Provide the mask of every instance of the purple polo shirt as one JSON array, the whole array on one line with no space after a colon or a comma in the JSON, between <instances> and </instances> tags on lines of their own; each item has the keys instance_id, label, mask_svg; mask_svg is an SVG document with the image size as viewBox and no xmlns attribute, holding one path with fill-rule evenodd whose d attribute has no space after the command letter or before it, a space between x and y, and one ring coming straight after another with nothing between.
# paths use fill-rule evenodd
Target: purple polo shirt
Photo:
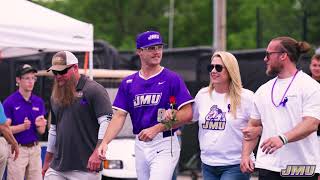
<instances>
[{"instance_id":1,"label":"purple polo shirt","mask_svg":"<svg viewBox=\"0 0 320 180\"><path fill-rule=\"evenodd\" d=\"M175 108L180 109L184 105L193 102L193 98L192 97L187 89L185 84L181 77L176 73L165 68L161 72L150 78L146 80L141 77L138 72L123 79L114 102L113 107L129 113L132 121L133 127L133 133L138 134L142 130L153 126L157 124L157 117L158 109L161 108L167 109L170 108L169 99L170 96L175 96L176 100Z\"/></svg>"},{"instance_id":2,"label":"purple polo shirt","mask_svg":"<svg viewBox=\"0 0 320 180\"><path fill-rule=\"evenodd\" d=\"M22 96L19 91L16 91L8 97L6 99L3 104L6 116L12 120L11 126L12 125L16 125L23 124L24 122L25 117L29 117L28 118L31 122L31 127L27 130L14 134L14 136L19 144L26 144L38 141L37 132L35 124L35 120L38 116L45 115L45 108L43 100L39 97L32 94L29 100L27 102Z\"/></svg>"}]
</instances>

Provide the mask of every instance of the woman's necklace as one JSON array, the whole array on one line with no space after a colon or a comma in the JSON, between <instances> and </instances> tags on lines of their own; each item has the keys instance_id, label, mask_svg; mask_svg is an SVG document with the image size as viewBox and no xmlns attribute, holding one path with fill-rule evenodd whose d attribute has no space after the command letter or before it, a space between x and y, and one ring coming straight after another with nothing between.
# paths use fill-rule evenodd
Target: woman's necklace
<instances>
[{"instance_id":1,"label":"woman's necklace","mask_svg":"<svg viewBox=\"0 0 320 180\"><path fill-rule=\"evenodd\" d=\"M286 103L289 100L287 99L289 98L285 97L292 83L296 76L299 71L297 70L288 86L284 93L280 102L278 105L275 104L273 96L273 93L275 85L278 79L278 76L276 79L272 87L271 95L271 99L273 104L275 107L279 107L281 105L284 107Z\"/></svg>"}]
</instances>

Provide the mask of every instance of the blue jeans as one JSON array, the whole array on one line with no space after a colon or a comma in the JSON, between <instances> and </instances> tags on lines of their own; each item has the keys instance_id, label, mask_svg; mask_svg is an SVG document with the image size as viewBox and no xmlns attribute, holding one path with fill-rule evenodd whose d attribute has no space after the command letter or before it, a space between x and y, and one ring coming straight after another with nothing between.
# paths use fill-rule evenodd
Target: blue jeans
<instances>
[{"instance_id":1,"label":"blue jeans","mask_svg":"<svg viewBox=\"0 0 320 180\"><path fill-rule=\"evenodd\" d=\"M248 173L242 173L240 169L240 165L238 164L234 165L222 166L212 166L202 163L202 169L203 179L206 180L249 180L250 176Z\"/></svg>"}]
</instances>

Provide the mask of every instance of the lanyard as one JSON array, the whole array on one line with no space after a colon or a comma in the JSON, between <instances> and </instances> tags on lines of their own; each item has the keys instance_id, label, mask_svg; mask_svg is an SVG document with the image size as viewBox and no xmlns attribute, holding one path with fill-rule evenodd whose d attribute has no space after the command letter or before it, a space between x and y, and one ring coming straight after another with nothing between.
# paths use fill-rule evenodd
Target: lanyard
<instances>
[{"instance_id":1,"label":"lanyard","mask_svg":"<svg viewBox=\"0 0 320 180\"><path fill-rule=\"evenodd\" d=\"M285 97L292 83L296 76L299 71L297 70L288 86L284 93L280 102L278 105L275 104L273 96L273 93L275 85L278 79L278 76L276 79L272 87L271 94L271 98L272 102L275 107L279 107L281 105L284 107L286 103L289 100L287 99L289 98Z\"/></svg>"}]
</instances>

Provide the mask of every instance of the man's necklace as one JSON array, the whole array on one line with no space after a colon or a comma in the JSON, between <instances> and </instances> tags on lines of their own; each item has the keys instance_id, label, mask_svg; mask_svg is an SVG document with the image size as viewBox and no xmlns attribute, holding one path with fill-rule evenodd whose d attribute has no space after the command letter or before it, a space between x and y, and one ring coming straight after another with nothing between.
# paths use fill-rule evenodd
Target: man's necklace
<instances>
[{"instance_id":1,"label":"man's necklace","mask_svg":"<svg viewBox=\"0 0 320 180\"><path fill-rule=\"evenodd\" d=\"M272 87L271 95L271 99L273 104L275 107L279 107L281 105L284 107L286 103L289 100L287 99L289 98L285 97L292 83L296 76L299 71L297 70L293 77L292 77L291 81L288 86L284 93L280 102L278 105L275 104L273 94L274 88L276 83L278 79L278 76L276 79Z\"/></svg>"}]
</instances>

